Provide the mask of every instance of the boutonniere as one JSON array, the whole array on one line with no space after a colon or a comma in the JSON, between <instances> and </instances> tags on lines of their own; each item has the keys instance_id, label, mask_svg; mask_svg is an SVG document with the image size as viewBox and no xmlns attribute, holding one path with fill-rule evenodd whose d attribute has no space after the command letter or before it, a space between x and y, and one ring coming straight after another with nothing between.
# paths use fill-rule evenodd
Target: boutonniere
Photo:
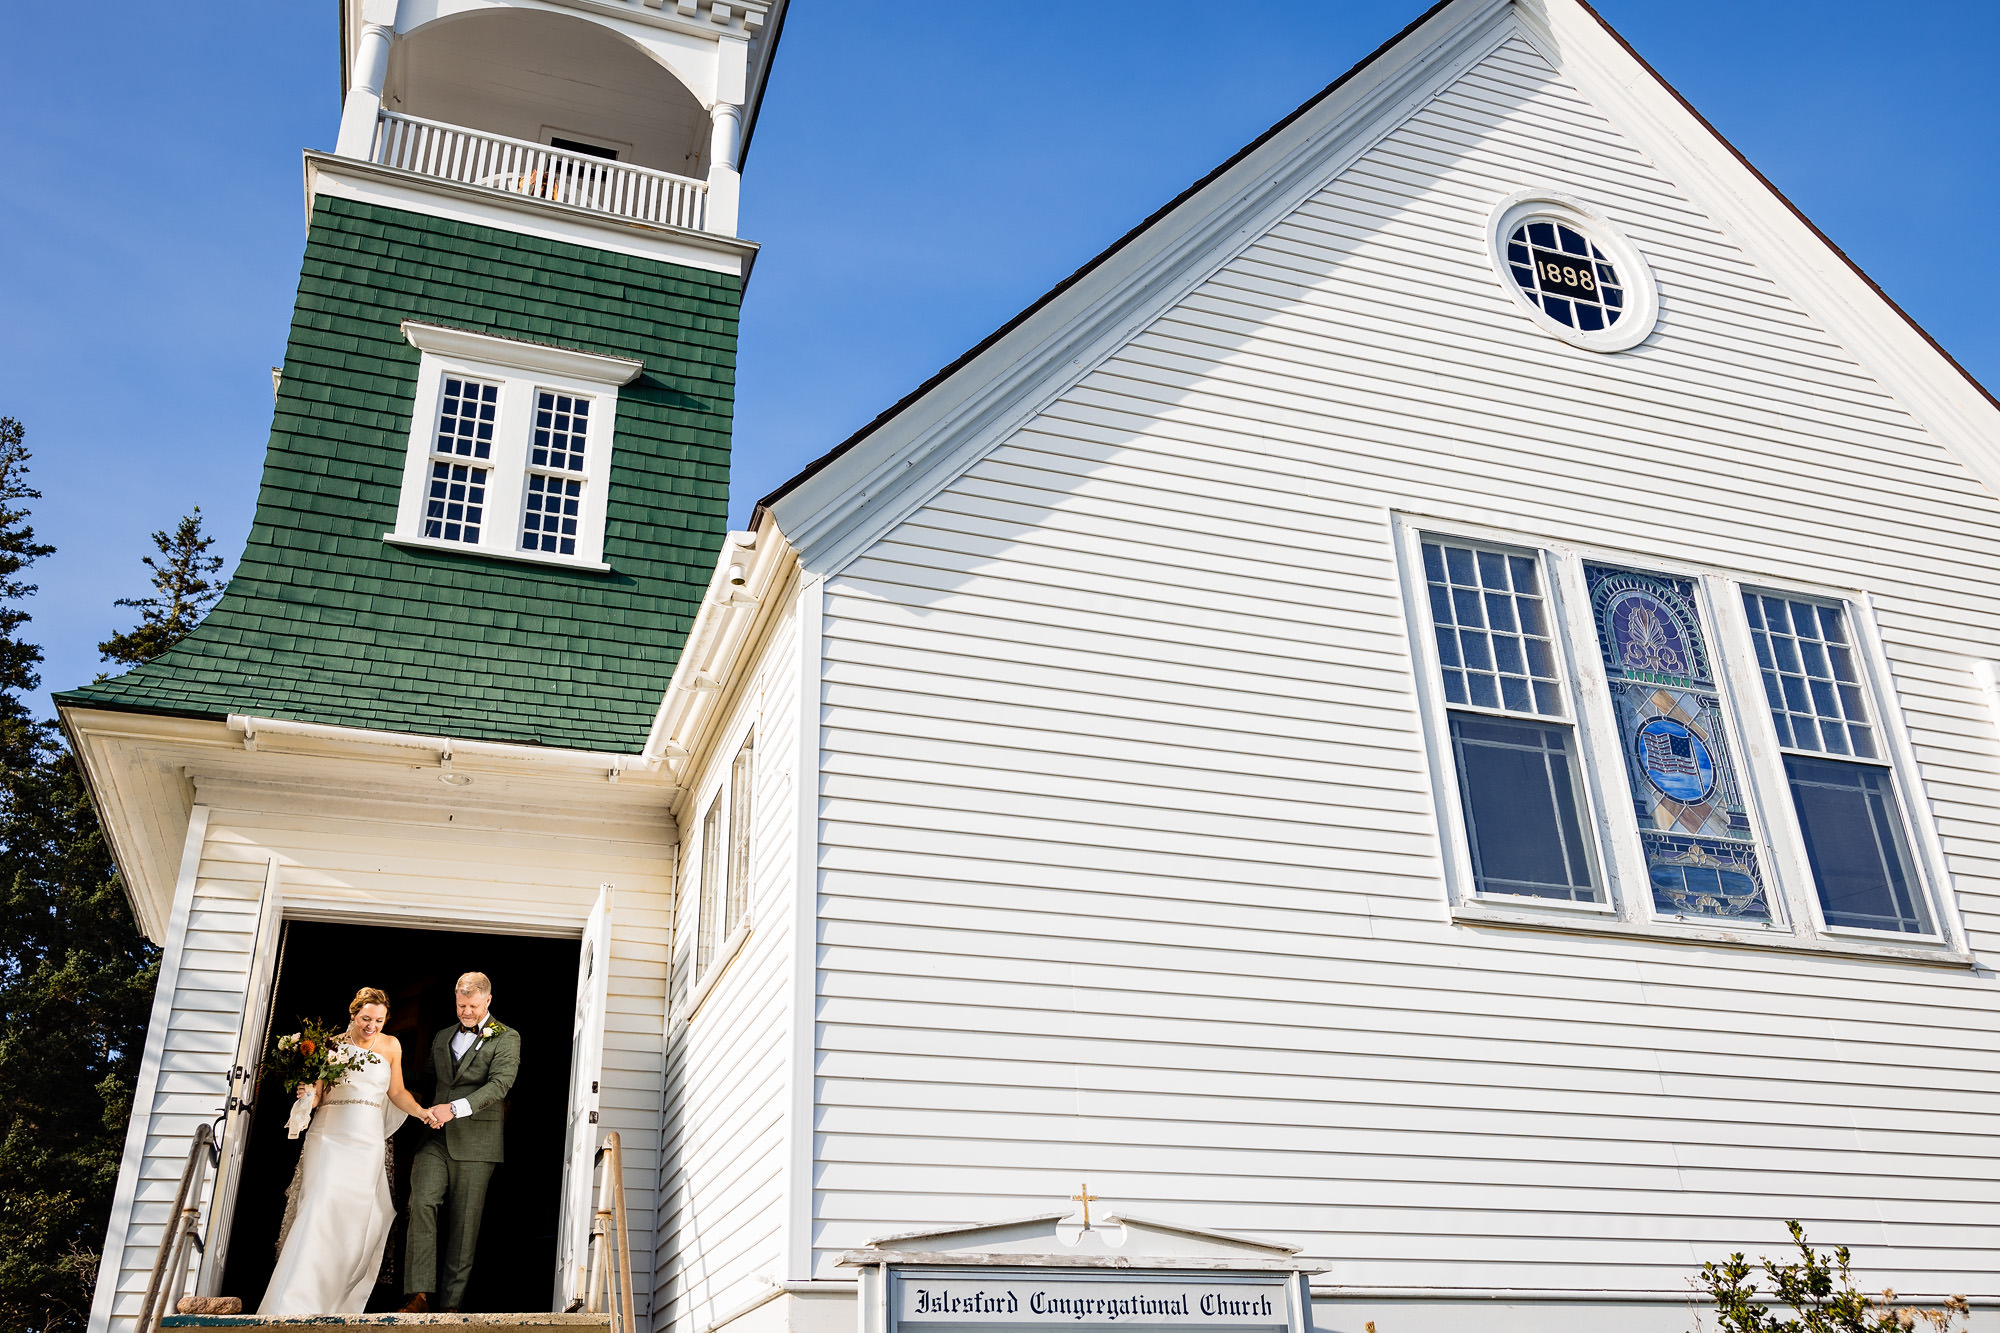
<instances>
[{"instance_id":1,"label":"boutonniere","mask_svg":"<svg viewBox=\"0 0 2000 1333\"><path fill-rule=\"evenodd\" d=\"M486 1039L507 1031L505 1025L494 1019L490 1019L478 1030L478 1040L474 1047L475 1051L483 1045Z\"/></svg>"}]
</instances>

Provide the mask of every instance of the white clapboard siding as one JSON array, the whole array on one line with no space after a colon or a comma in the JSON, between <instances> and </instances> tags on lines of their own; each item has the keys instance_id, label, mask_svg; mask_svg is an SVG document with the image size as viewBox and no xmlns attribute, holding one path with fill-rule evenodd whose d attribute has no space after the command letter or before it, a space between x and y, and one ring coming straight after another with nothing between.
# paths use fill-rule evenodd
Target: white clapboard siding
<instances>
[{"instance_id":1,"label":"white clapboard siding","mask_svg":"<svg viewBox=\"0 0 2000 1333\"><path fill-rule=\"evenodd\" d=\"M148 1053L158 1052L160 1075L150 1105L134 1108L146 1118L145 1156L129 1210L110 1329L132 1327L195 1128L220 1110L240 1031L259 904L268 864L275 858L287 912L309 910L316 919L390 919L418 911L423 926L471 919L502 930L510 919L541 932L570 919L578 931L602 882L615 884L612 960L606 1027L602 1124L623 1138L637 1293L650 1297L660 1147L663 1028L674 828L664 809L580 821L518 809L486 812L457 808L451 820L413 804L263 790L252 784L205 783L202 796L212 804L184 937L167 941L179 967L166 1023L148 1032Z\"/></svg>"},{"instance_id":2,"label":"white clapboard siding","mask_svg":"<svg viewBox=\"0 0 2000 1333\"><path fill-rule=\"evenodd\" d=\"M2000 948L2000 747L1966 665L2000 655L2000 505L1608 122L1519 38L1508 42L826 583L824 607L814 1197L815 1276L839 1277L832 1257L879 1234L1038 1212L1088 1182L1117 1209L1303 1243L1334 1284L1675 1292L1699 1260L1780 1243L1789 1216L1899 1290L2000 1288L2000 1046L1992 972L1452 926L1389 521L1394 510L1869 592L1974 947ZM1484 248L1492 202L1531 184L1577 194L1610 214L1654 263L1663 299L1658 333L1639 355L1597 357L1538 333L1498 287Z\"/></svg>"},{"instance_id":3,"label":"white clapboard siding","mask_svg":"<svg viewBox=\"0 0 2000 1333\"><path fill-rule=\"evenodd\" d=\"M667 1046L667 1124L659 1187L661 1203L655 1329L698 1333L770 1290L770 1282L784 1279L782 1243L792 956L791 926L796 878L798 640L795 615L784 609L757 656L758 669L718 728L703 770L687 782L694 796L683 812L686 835L676 919L673 980L675 1015ZM681 1021L691 991L699 893L701 816L719 784L725 784L743 737L755 730L751 934L738 956L714 963L725 968L690 1021Z\"/></svg>"}]
</instances>

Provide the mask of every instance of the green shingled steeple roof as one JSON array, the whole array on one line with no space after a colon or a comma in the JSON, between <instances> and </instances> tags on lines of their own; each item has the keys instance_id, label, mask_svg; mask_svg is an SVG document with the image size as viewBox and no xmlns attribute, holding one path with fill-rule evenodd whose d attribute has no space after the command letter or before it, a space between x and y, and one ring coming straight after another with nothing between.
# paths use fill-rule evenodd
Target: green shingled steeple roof
<instances>
[{"instance_id":1,"label":"green shingled steeple roof","mask_svg":"<svg viewBox=\"0 0 2000 1333\"><path fill-rule=\"evenodd\" d=\"M402 732L631 752L640 749L705 586L725 525L740 278L322 195L316 200L254 524L225 596L193 635L164 656L119 677L57 695L65 707L106 707L205 717L239 713ZM643 374L619 392L602 573L384 544L395 525L420 357L399 330L405 318L643 361Z\"/></svg>"}]
</instances>

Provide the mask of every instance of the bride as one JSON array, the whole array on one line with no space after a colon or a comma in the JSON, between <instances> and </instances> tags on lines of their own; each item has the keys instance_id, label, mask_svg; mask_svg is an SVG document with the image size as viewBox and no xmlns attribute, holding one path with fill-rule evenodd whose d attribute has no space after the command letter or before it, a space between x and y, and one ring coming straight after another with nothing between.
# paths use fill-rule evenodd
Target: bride
<instances>
[{"instance_id":1,"label":"bride","mask_svg":"<svg viewBox=\"0 0 2000 1333\"><path fill-rule=\"evenodd\" d=\"M424 1116L424 1108L403 1086L400 1041L382 1031L388 1014L387 994L371 986L359 989L349 1007L351 1021L341 1043L373 1056L335 1085L313 1087L316 1110L302 1148L300 1193L297 1208L259 1310L259 1316L362 1313L379 1273L394 1212L386 1173L385 1140L407 1115Z\"/></svg>"}]
</instances>

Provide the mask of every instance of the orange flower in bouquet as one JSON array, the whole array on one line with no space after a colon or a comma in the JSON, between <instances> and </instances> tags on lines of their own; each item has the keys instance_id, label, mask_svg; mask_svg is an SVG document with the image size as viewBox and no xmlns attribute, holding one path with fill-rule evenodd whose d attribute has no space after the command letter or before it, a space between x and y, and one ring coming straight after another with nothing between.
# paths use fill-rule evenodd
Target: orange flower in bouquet
<instances>
[{"instance_id":1,"label":"orange flower in bouquet","mask_svg":"<svg viewBox=\"0 0 2000 1333\"><path fill-rule=\"evenodd\" d=\"M320 1084L330 1088L343 1080L349 1073L381 1057L356 1047L340 1045L344 1030L307 1019L302 1019L300 1031L278 1037L264 1059L261 1072L266 1077L278 1077L288 1094L295 1095L295 1103L286 1124L289 1136L296 1139L308 1127L315 1102L315 1090Z\"/></svg>"}]
</instances>

